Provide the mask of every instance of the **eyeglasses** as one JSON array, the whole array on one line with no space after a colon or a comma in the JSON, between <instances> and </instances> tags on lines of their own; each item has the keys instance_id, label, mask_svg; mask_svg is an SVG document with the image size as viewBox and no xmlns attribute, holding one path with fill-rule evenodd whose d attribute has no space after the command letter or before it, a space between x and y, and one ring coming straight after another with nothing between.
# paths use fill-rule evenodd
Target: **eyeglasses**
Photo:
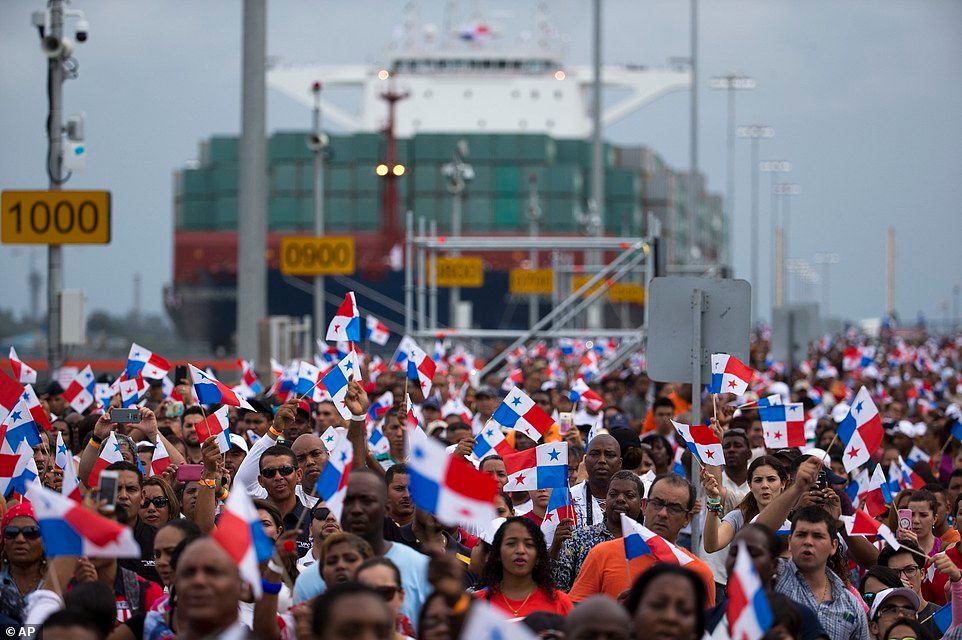
<instances>
[{"instance_id":1,"label":"eyeglasses","mask_svg":"<svg viewBox=\"0 0 962 640\"><path fill-rule=\"evenodd\" d=\"M674 503L669 503L657 498L648 499L648 505L657 512L663 509L667 509L669 515L678 516L688 513L688 508L684 506Z\"/></svg>"},{"instance_id":2,"label":"eyeglasses","mask_svg":"<svg viewBox=\"0 0 962 640\"><path fill-rule=\"evenodd\" d=\"M377 586L372 589L381 596L384 601L388 602L392 600L396 595L402 591L402 587L392 586Z\"/></svg>"},{"instance_id":3,"label":"eyeglasses","mask_svg":"<svg viewBox=\"0 0 962 640\"><path fill-rule=\"evenodd\" d=\"M146 509L152 504L155 508L160 509L164 508L169 506L169 501L167 497L159 496L161 497L149 498L145 498L142 503L142 508Z\"/></svg>"},{"instance_id":4,"label":"eyeglasses","mask_svg":"<svg viewBox=\"0 0 962 640\"><path fill-rule=\"evenodd\" d=\"M286 465L276 468L265 469L261 471L261 475L266 478L269 479L273 478L278 472L283 477L289 476L295 472L295 467L290 465Z\"/></svg>"},{"instance_id":5,"label":"eyeglasses","mask_svg":"<svg viewBox=\"0 0 962 640\"><path fill-rule=\"evenodd\" d=\"M891 615L898 615L907 618L916 619L918 614L914 608L894 605L882 606L877 613L877 617L884 615L888 616Z\"/></svg>"},{"instance_id":6,"label":"eyeglasses","mask_svg":"<svg viewBox=\"0 0 962 640\"><path fill-rule=\"evenodd\" d=\"M319 521L325 521L329 517L331 513L330 509L323 507L319 507L313 511L312 516L314 520Z\"/></svg>"},{"instance_id":7,"label":"eyeglasses","mask_svg":"<svg viewBox=\"0 0 962 640\"><path fill-rule=\"evenodd\" d=\"M893 570L906 576L906 578L911 578L918 574L920 568L915 564L911 564L899 569L894 567Z\"/></svg>"},{"instance_id":8,"label":"eyeglasses","mask_svg":"<svg viewBox=\"0 0 962 640\"><path fill-rule=\"evenodd\" d=\"M864 602L868 605L870 605L874 600L877 594L875 593L869 592L864 594L863 595L862 597Z\"/></svg>"},{"instance_id":9,"label":"eyeglasses","mask_svg":"<svg viewBox=\"0 0 962 640\"><path fill-rule=\"evenodd\" d=\"M40 536L40 530L38 526L32 526L18 527L10 525L3 529L3 537L8 540L12 540L16 539L18 535L22 534L26 540L37 540Z\"/></svg>"}]
</instances>

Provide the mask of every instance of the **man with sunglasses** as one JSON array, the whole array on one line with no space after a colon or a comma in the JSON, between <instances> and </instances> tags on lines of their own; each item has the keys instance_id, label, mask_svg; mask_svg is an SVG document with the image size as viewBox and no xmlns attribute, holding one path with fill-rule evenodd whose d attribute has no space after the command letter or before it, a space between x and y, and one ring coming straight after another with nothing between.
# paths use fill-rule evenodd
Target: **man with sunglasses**
<instances>
[{"instance_id":1,"label":"man with sunglasses","mask_svg":"<svg viewBox=\"0 0 962 640\"><path fill-rule=\"evenodd\" d=\"M593 595L601 593L616 599L642 574L658 562L652 555L646 555L633 560L627 566L622 538L617 538L597 545L587 554L568 596L574 602L579 602ZM694 486L685 478L677 474L669 473L656 477L649 490L648 498L642 501L643 522L647 528L670 543L675 544L681 530L691 521L696 496ZM705 584L707 596L706 607L714 606L716 589L712 571L705 563L683 548L678 548L693 559L685 567L696 572Z\"/></svg>"},{"instance_id":2,"label":"man with sunglasses","mask_svg":"<svg viewBox=\"0 0 962 640\"><path fill-rule=\"evenodd\" d=\"M319 501L310 511L308 526L312 544L310 553L306 554L297 561L298 571L302 573L306 569L317 562L320 556L321 547L325 539L334 533L341 531L340 525L329 508Z\"/></svg>"},{"instance_id":3,"label":"man with sunglasses","mask_svg":"<svg viewBox=\"0 0 962 640\"><path fill-rule=\"evenodd\" d=\"M125 558L120 561L120 566L130 570L150 581L160 583L160 578L154 567L153 552L153 543L157 529L144 522L140 517L143 498L143 474L132 462L120 461L111 464L105 469L118 472L115 514L117 521L130 527L141 549L142 554L141 558Z\"/></svg>"},{"instance_id":4,"label":"man with sunglasses","mask_svg":"<svg viewBox=\"0 0 962 640\"><path fill-rule=\"evenodd\" d=\"M297 557L303 557L311 548L308 527L303 524L307 514L302 518L303 511L308 508L296 494L296 489L299 485L302 477L294 452L289 447L282 445L273 445L265 450L260 457L258 482L266 493L268 502L275 506L281 514L285 531L292 531L300 527L300 533L297 540Z\"/></svg>"}]
</instances>

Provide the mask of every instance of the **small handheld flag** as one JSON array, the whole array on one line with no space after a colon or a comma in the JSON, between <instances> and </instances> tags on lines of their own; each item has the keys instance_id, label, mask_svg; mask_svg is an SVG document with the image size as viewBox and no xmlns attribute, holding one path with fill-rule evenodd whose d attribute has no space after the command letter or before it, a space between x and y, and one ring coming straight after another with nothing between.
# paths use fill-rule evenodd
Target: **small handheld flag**
<instances>
[{"instance_id":1,"label":"small handheld flag","mask_svg":"<svg viewBox=\"0 0 962 640\"><path fill-rule=\"evenodd\" d=\"M15 348L10 346L9 358L14 378L21 384L26 383L35 384L37 379L37 372L20 360L16 352Z\"/></svg>"},{"instance_id":2,"label":"small handheld flag","mask_svg":"<svg viewBox=\"0 0 962 640\"><path fill-rule=\"evenodd\" d=\"M843 463L846 471L850 472L866 463L881 444L884 434L880 415L867 389L863 386L856 395L848 414L839 424L837 431L838 438L844 445Z\"/></svg>"},{"instance_id":3,"label":"small handheld flag","mask_svg":"<svg viewBox=\"0 0 962 640\"><path fill-rule=\"evenodd\" d=\"M712 370L712 379L709 392L713 394L730 393L740 396L745 394L755 373L753 369L744 364L736 358L727 354L712 354L711 358Z\"/></svg>"},{"instance_id":4,"label":"small handheld flag","mask_svg":"<svg viewBox=\"0 0 962 640\"><path fill-rule=\"evenodd\" d=\"M63 396L77 413L81 413L95 403L94 391L95 387L95 377L89 364L76 374L76 375L64 391Z\"/></svg>"},{"instance_id":5,"label":"small handheld flag","mask_svg":"<svg viewBox=\"0 0 962 640\"><path fill-rule=\"evenodd\" d=\"M345 341L357 343L361 341L360 318L354 292L349 291L336 312L329 325L325 340L330 341Z\"/></svg>"},{"instance_id":6,"label":"small handheld flag","mask_svg":"<svg viewBox=\"0 0 962 640\"><path fill-rule=\"evenodd\" d=\"M139 376L151 379L161 379L167 374L171 366L168 361L156 354L134 343L133 343L130 350L126 366L126 377L130 380Z\"/></svg>"},{"instance_id":7,"label":"small handheld flag","mask_svg":"<svg viewBox=\"0 0 962 640\"><path fill-rule=\"evenodd\" d=\"M230 449L228 407L225 405L215 412L207 416L205 420L200 422L196 423L195 427L198 440L202 445L208 439L212 437L216 439L220 452L225 453Z\"/></svg>"},{"instance_id":8,"label":"small handheld flag","mask_svg":"<svg viewBox=\"0 0 962 640\"><path fill-rule=\"evenodd\" d=\"M554 540L555 532L562 521L571 519L573 526L577 524L576 512L572 503L570 491L567 486L563 488L555 488L551 491L544 519L541 524L541 529L546 539L546 543L549 548Z\"/></svg>"},{"instance_id":9,"label":"small handheld flag","mask_svg":"<svg viewBox=\"0 0 962 640\"><path fill-rule=\"evenodd\" d=\"M513 387L492 416L494 421L502 426L522 433L536 442L540 441L555 422L518 387Z\"/></svg>"},{"instance_id":10,"label":"small handheld flag","mask_svg":"<svg viewBox=\"0 0 962 640\"><path fill-rule=\"evenodd\" d=\"M719 466L724 464L724 455L720 439L710 427L702 425L687 425L671 420L673 426L688 448L703 465Z\"/></svg>"},{"instance_id":11,"label":"small handheld flag","mask_svg":"<svg viewBox=\"0 0 962 640\"><path fill-rule=\"evenodd\" d=\"M727 589L728 596L727 613L730 637L734 640L760 640L771 627L774 619L767 597L751 556L744 541L738 540L738 549L733 572L729 577Z\"/></svg>"},{"instance_id":12,"label":"small handheld flag","mask_svg":"<svg viewBox=\"0 0 962 640\"><path fill-rule=\"evenodd\" d=\"M205 405L220 404L233 406L245 409L250 411L254 411L253 407L244 399L240 397L230 388L220 382L216 378L195 366L188 363L195 393L199 403Z\"/></svg>"},{"instance_id":13,"label":"small handheld flag","mask_svg":"<svg viewBox=\"0 0 962 640\"><path fill-rule=\"evenodd\" d=\"M26 496L33 506L44 544L44 550L47 557L70 556L137 558L141 557L141 550L133 535L133 529L99 515L67 497L39 485L32 485L28 490Z\"/></svg>"},{"instance_id":14,"label":"small handheld flag","mask_svg":"<svg viewBox=\"0 0 962 640\"><path fill-rule=\"evenodd\" d=\"M644 555L653 555L657 561L685 566L695 559L688 555L681 549L645 527L645 526L622 513L621 518L626 559L630 561Z\"/></svg>"},{"instance_id":15,"label":"small handheld flag","mask_svg":"<svg viewBox=\"0 0 962 640\"><path fill-rule=\"evenodd\" d=\"M372 315L366 316L366 331L367 339L376 344L382 346L386 345L390 337L390 331L387 326Z\"/></svg>"},{"instance_id":16,"label":"small handheld flag","mask_svg":"<svg viewBox=\"0 0 962 640\"><path fill-rule=\"evenodd\" d=\"M333 513L336 519L340 522L349 475L353 465L353 445L345 435L339 435L336 440L328 461L317 480L315 487L315 493Z\"/></svg>"},{"instance_id":17,"label":"small handheld flag","mask_svg":"<svg viewBox=\"0 0 962 640\"><path fill-rule=\"evenodd\" d=\"M507 454L503 459L508 478L505 488L510 491L521 491L559 487L566 488L568 484L568 442L555 442L541 445L534 448Z\"/></svg>"},{"instance_id":18,"label":"small handheld flag","mask_svg":"<svg viewBox=\"0 0 962 640\"><path fill-rule=\"evenodd\" d=\"M260 598L262 591L262 584L259 563L270 559L273 554L274 544L265 531L254 505L246 491L239 490L231 492L223 507L215 529L211 536L233 560L240 570L240 577L249 583L254 593L255 600Z\"/></svg>"}]
</instances>

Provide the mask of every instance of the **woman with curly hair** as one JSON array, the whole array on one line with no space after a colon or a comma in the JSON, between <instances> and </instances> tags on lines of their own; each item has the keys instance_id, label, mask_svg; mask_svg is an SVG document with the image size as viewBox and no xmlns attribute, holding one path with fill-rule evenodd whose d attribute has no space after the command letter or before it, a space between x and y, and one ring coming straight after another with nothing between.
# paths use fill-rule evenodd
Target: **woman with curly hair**
<instances>
[{"instance_id":1,"label":"woman with curly hair","mask_svg":"<svg viewBox=\"0 0 962 640\"><path fill-rule=\"evenodd\" d=\"M539 527L525 517L511 517L499 528L493 539L490 552L484 567L480 584L485 588L475 593L476 597L485 599L511 617L522 618L535 611L545 611L566 615L572 610L572 603L566 594L556 589L553 582L548 552L544 537Z\"/></svg>"}]
</instances>

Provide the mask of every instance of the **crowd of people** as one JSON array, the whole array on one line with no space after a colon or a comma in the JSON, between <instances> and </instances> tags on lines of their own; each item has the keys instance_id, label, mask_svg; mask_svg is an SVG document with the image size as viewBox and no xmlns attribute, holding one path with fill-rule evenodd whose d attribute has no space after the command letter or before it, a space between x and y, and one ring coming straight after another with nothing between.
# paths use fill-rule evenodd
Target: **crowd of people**
<instances>
[{"instance_id":1,"label":"crowd of people","mask_svg":"<svg viewBox=\"0 0 962 640\"><path fill-rule=\"evenodd\" d=\"M962 413L962 337L907 336L889 330L873 338L853 331L813 343L809 359L792 367L769 360L767 334L755 335L749 363L756 370L748 393L739 397L649 380L641 353L607 376L593 375L590 345L538 346L509 358L509 371L474 380L467 365L452 358L440 361L427 397L402 372L364 367L362 380L352 380L343 401L352 418L345 420L332 400L314 401L277 388L249 399L252 410L229 409L229 449L223 454L214 437L200 441L197 426L218 407L197 405L189 381L151 382L135 422L115 422L112 407L75 413L54 381L40 395L54 430L41 432L33 453L40 483L59 493L66 473L55 462L61 440L81 483L84 506L129 528L141 549L141 558L47 556L38 518L30 502L15 493L3 507L0 547L0 623L12 629L31 625L44 638L157 640L207 638L438 640L477 637L471 618L491 609L535 638L616 640L729 638L729 578L739 554L748 551L770 612L765 639L892 640L962 638ZM513 384L556 421L544 439L568 444L568 487L512 491L503 455L474 456L477 433L488 425ZM418 429L499 482L491 523L442 521L412 500L408 454L412 428ZM882 469L890 499L875 520L889 527L899 544L849 532L847 521L861 505L856 472L846 472L840 428L863 386L879 409L886 435L863 470ZM220 513L232 492L248 493L274 550L255 586L241 579L237 561L217 540ZM804 405L806 445L792 448L768 447L757 401L773 396ZM332 428L350 441L354 456L339 519L314 489L331 455L324 437ZM709 425L720 441L725 459L717 466L697 464L673 423ZM627 559L625 522L637 522L677 549L687 561L666 562L651 553ZM108 440L114 437L120 458L105 468L117 474L116 498L109 510L95 483L87 486ZM551 494L566 490L574 516L551 523ZM538 443L521 433L504 428L505 439L512 450L525 451ZM572 400L571 385L582 378L602 403ZM370 405L388 391L399 401L373 420ZM171 463L158 475L152 472L155 447L167 450ZM692 393L705 393L699 416L691 416ZM372 427L385 436L387 448L371 444Z\"/></svg>"}]
</instances>

